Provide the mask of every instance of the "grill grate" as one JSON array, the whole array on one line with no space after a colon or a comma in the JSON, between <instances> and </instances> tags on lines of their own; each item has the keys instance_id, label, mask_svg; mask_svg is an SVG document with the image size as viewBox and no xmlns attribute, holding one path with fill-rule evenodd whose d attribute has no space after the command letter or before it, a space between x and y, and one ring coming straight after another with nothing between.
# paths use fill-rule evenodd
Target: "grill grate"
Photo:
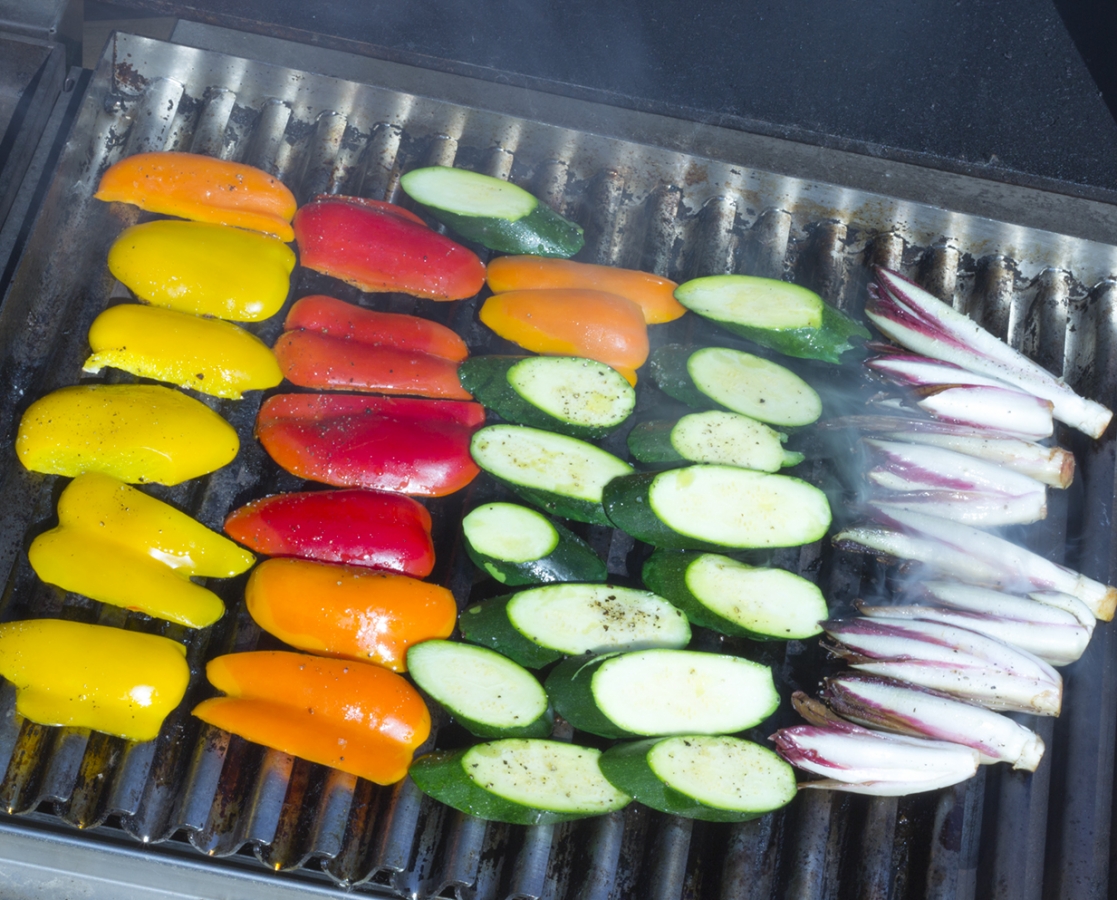
<instances>
[{"instance_id":1,"label":"grill grate","mask_svg":"<svg viewBox=\"0 0 1117 900\"><path fill-rule=\"evenodd\" d=\"M201 635L63 593L37 582L25 558L27 541L51 522L60 483L22 470L10 442L20 413L35 397L79 379L88 326L117 289L104 261L113 237L143 214L92 200L93 187L107 164L142 149L184 149L241 160L278 174L303 202L320 191L400 199L399 173L420 165L455 164L517 181L586 226L585 260L650 269L676 279L733 271L793 279L854 314L861 310L870 264L902 268L1090 395L1112 403L1117 375L1117 285L1105 280L1117 267L1115 248L891 198L748 168L740 158L681 151L118 34L98 69L0 318L0 561L8 586L2 600L2 618L58 616L157 632L187 641L194 678L186 700L155 743L135 746L98 734L32 725L12 715L14 692L0 687L1 807L16 815L43 809L73 826L124 832L144 842L186 841L211 858L253 852L262 864L320 884L322 870L339 886L384 895L474 898L852 898L1086 898L1107 890L1117 677L1113 629L1101 626L1083 660L1068 668L1065 712L1057 722L1020 717L1043 735L1049 754L1034 777L996 767L953 789L899 800L805 791L788 809L746 824L718 826L659 815L637 806L595 820L529 829L479 822L426 800L409 781L387 789L228 736L192 720L187 711L209 692L201 669L217 653L271 646L242 607L243 577L218 585L230 613ZM1051 495L1049 519L1017 533L1029 546L1103 581L1114 581L1114 444L1063 436L1079 457L1080 475L1072 490ZM298 489L303 482L277 470L250 436L259 398L235 403L207 400L239 430L243 447L237 461L204 480L152 491L217 529L229 510L264 493ZM890 574L873 561L818 544L771 553L772 562L820 581L836 614L849 613L852 599L888 590ZM457 540L462 506L500 496L497 486L481 478L464 495L430 501L440 558L434 576L463 602L495 591L476 577ZM443 305L394 295L370 299L313 273L299 271L292 296L322 292L440 319L463 334L474 352L513 352L477 323L475 300ZM815 643L761 644L700 633L698 647L729 649L773 665L781 694L814 689L826 664ZM582 529L619 583L632 583L647 550L608 528ZM824 391L831 412L851 403L858 376L805 362L795 366ZM653 329L653 345L680 340L745 346L692 317ZM636 415L671 412L674 403L642 383ZM811 462L807 476L821 484L833 480L826 461ZM270 344L282 326L278 317L253 329ZM435 731L441 747L463 739L445 722ZM785 708L755 738L795 719ZM613 436L605 446L623 453L623 439Z\"/></svg>"}]
</instances>

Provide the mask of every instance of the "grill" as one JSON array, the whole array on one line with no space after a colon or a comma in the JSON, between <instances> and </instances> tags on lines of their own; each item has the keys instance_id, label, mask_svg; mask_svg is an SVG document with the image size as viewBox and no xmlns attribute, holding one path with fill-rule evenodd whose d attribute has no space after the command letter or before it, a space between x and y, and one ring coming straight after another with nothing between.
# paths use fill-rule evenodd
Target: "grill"
<instances>
[{"instance_id":1,"label":"grill","mask_svg":"<svg viewBox=\"0 0 1117 900\"><path fill-rule=\"evenodd\" d=\"M0 314L0 566L7 578L2 618L57 616L162 633L185 641L195 679L158 741L138 746L86 731L40 727L15 717L11 685L0 687L0 805L11 814L0 823L12 842L40 835L89 858L112 853L120 864L103 876L127 885L163 863L200 877L235 879L237 897L313 894L343 889L374 895L472 898L1005 898L1101 896L1108 882L1117 669L1112 627L1100 626L1084 658L1066 670L1065 712L1057 721L1021 717L1049 746L1034 776L992 767L953 789L896 800L806 791L787 809L746 824L717 826L664 816L635 805L609 816L552 827L519 828L471 819L425 799L408 781L386 789L230 737L192 720L188 709L210 692L202 673L205 660L220 653L272 646L243 610L243 577L216 585L230 611L217 626L198 634L63 593L38 582L25 557L29 538L51 524L60 483L25 471L14 459L12 440L20 414L33 399L79 379L89 324L119 288L104 263L112 238L144 214L91 199L101 171L124 154L176 148L242 160L280 175L302 202L323 191L399 200L398 175L419 165L457 165L513 179L586 227L585 260L648 269L676 279L732 271L793 279L854 314L859 314L872 263L902 269L1094 398L1113 404L1117 364L1117 249L1076 235L1105 230L1037 191L981 195L1004 220L977 215L972 198L947 209L863 183L843 186L783 173L780 155L734 133L564 101L549 105L522 91L515 111L373 86L119 34L96 69ZM1028 546L1102 581L1114 582L1114 441L1060 435L1078 458L1079 476L1070 491L1052 492L1048 519L1014 534ZM218 530L225 514L248 499L303 486L276 468L250 436L259 399L209 403L239 430L243 448L236 462L205 479L153 492ZM892 573L867 558L835 552L825 543L771 553L770 560L820 582L835 614L849 614L854 598L888 591ZM495 592L461 553L458 531L462 507L502 496L484 477L461 495L430 502L439 561L433 578L451 588L461 604ZM696 646L739 653L772 665L782 695L814 688L829 665L815 643L762 644L701 633ZM513 352L477 323L475 300L445 305L388 295L365 300L380 308L437 317L464 335L473 352ZM606 560L615 583L634 584L647 549L609 529L586 526L581 531ZM847 409L861 387L858 373L807 363L794 366L823 392L832 412ZM674 341L745 346L692 317L652 329L653 346ZM300 270L291 296L327 291L356 303L359 293ZM670 400L642 381L636 417L673 412ZM436 722L434 744L449 748L465 739L452 723ZM934 184L939 198L971 196L977 181ZM759 740L796 718L786 707L750 737ZM822 485L833 481L829 461L818 458L805 476ZM281 326L273 320L255 330L270 345ZM1065 234L1033 226L1065 221ZM623 454L622 437L604 445Z\"/></svg>"}]
</instances>

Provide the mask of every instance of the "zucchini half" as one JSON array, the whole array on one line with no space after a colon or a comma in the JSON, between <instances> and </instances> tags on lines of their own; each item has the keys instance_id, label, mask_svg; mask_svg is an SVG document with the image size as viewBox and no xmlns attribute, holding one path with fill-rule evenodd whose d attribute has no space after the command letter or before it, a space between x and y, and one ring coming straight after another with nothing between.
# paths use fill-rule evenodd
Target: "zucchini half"
<instances>
[{"instance_id":1,"label":"zucchini half","mask_svg":"<svg viewBox=\"0 0 1117 900\"><path fill-rule=\"evenodd\" d=\"M421 790L436 800L472 816L519 825L543 825L600 815L624 808L632 798L616 788L602 775L599 766L600 751L552 740L507 739L481 744L465 750L437 752L419 758L411 765L410 776Z\"/></svg>"},{"instance_id":2,"label":"zucchini half","mask_svg":"<svg viewBox=\"0 0 1117 900\"><path fill-rule=\"evenodd\" d=\"M732 412L713 410L689 414L676 421L650 421L639 424L630 431L627 442L632 455L641 462L652 464L671 464L685 461L729 465L771 473L802 462L804 454L786 451L782 444L787 437L755 419Z\"/></svg>"},{"instance_id":3,"label":"zucchini half","mask_svg":"<svg viewBox=\"0 0 1117 900\"><path fill-rule=\"evenodd\" d=\"M774 712L780 702L770 668L736 656L675 649L654 649L589 658L569 658L554 668L544 683L556 711L576 729L604 737L617 738L687 734L717 734L738 732L758 724Z\"/></svg>"},{"instance_id":4,"label":"zucchini half","mask_svg":"<svg viewBox=\"0 0 1117 900\"><path fill-rule=\"evenodd\" d=\"M656 473L642 473L616 478L607 485L603 494L604 508L614 525L639 540L660 548L678 550L758 549L796 546L822 539L831 523L831 512L825 493L801 479L720 465L695 465Z\"/></svg>"},{"instance_id":5,"label":"zucchini half","mask_svg":"<svg viewBox=\"0 0 1117 900\"><path fill-rule=\"evenodd\" d=\"M635 407L635 392L624 376L610 366L587 358L548 356L475 356L459 364L458 375L463 388L479 402L510 422L541 428L585 439L603 438L624 423Z\"/></svg>"},{"instance_id":6,"label":"zucchini half","mask_svg":"<svg viewBox=\"0 0 1117 900\"><path fill-rule=\"evenodd\" d=\"M465 548L473 562L500 583L513 586L551 582L603 582L608 578L606 565L588 544L560 523L553 522L538 511L512 503L494 502L477 507L465 516L462 523Z\"/></svg>"},{"instance_id":7,"label":"zucchini half","mask_svg":"<svg viewBox=\"0 0 1117 900\"><path fill-rule=\"evenodd\" d=\"M800 377L777 363L734 349L718 347L709 347L696 350L680 345L666 345L653 352L650 359L652 377L662 391L696 409L726 409L775 426L796 427L810 424L818 419L823 411L819 394Z\"/></svg>"},{"instance_id":8,"label":"zucchini half","mask_svg":"<svg viewBox=\"0 0 1117 900\"><path fill-rule=\"evenodd\" d=\"M449 167L429 167L410 171L402 176L400 183L403 190L433 216L461 236L491 249L514 254L569 258L579 251L585 243L582 227L560 215L524 189L500 179L467 170Z\"/></svg>"},{"instance_id":9,"label":"zucchini half","mask_svg":"<svg viewBox=\"0 0 1117 900\"><path fill-rule=\"evenodd\" d=\"M568 436L520 425L493 425L478 430L471 439L471 454L477 465L529 502L561 517L593 524L612 525L602 506L602 492L606 484L614 478L631 473L633 469L628 463L590 443Z\"/></svg>"},{"instance_id":10,"label":"zucchini half","mask_svg":"<svg viewBox=\"0 0 1117 900\"><path fill-rule=\"evenodd\" d=\"M794 770L774 752L757 744L731 736L686 735L614 745L602 754L599 763L603 775L616 787L650 808L674 815L714 822L741 822L753 819L786 805L795 796L797 788Z\"/></svg>"},{"instance_id":11,"label":"zucchini half","mask_svg":"<svg viewBox=\"0 0 1117 900\"><path fill-rule=\"evenodd\" d=\"M819 587L807 579L783 569L754 567L725 556L710 553L665 551L657 550L646 562L641 573L646 586L682 609L691 623L728 635L775 640L804 639L822 632L821 622L828 618L827 604Z\"/></svg>"},{"instance_id":12,"label":"zucchini half","mask_svg":"<svg viewBox=\"0 0 1117 900\"><path fill-rule=\"evenodd\" d=\"M483 647L445 640L429 640L411 646L407 652L407 670L415 684L448 711L456 721L473 734L482 737L545 737L550 735L553 727L553 714L546 694L541 684L530 672L502 655Z\"/></svg>"},{"instance_id":13,"label":"zucchini half","mask_svg":"<svg viewBox=\"0 0 1117 900\"><path fill-rule=\"evenodd\" d=\"M490 648L529 668L540 668L564 656L651 647L681 648L690 642L691 632L685 615L666 600L648 591L594 584L557 584L533 588L483 601L464 610L459 619L459 626L464 640Z\"/></svg>"},{"instance_id":14,"label":"zucchini half","mask_svg":"<svg viewBox=\"0 0 1117 900\"><path fill-rule=\"evenodd\" d=\"M855 336L867 340L871 336L866 328L840 311L826 304L817 294L802 287L780 280L730 274L702 277L684 283L675 290L674 296L684 307L756 343L789 356L839 363L843 353L853 348L850 338Z\"/></svg>"}]
</instances>

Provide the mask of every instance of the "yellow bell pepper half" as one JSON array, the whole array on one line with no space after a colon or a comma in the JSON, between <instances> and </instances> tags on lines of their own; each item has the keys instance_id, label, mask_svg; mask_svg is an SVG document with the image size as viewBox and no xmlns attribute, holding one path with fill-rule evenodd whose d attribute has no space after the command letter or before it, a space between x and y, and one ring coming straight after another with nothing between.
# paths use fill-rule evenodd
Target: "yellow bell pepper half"
<instances>
[{"instance_id":1,"label":"yellow bell pepper half","mask_svg":"<svg viewBox=\"0 0 1117 900\"><path fill-rule=\"evenodd\" d=\"M97 372L107 366L223 398L240 399L244 390L265 389L279 384L283 377L273 351L254 335L231 323L161 308L134 304L124 304L108 308L96 318L88 334L93 353L82 366L85 372Z\"/></svg>"},{"instance_id":2,"label":"yellow bell pepper half","mask_svg":"<svg viewBox=\"0 0 1117 900\"><path fill-rule=\"evenodd\" d=\"M16 439L16 452L26 469L43 473L74 476L87 472L101 472L131 483L151 482L172 485L212 472L230 462L239 451L239 440L233 427L202 403L175 390L157 385L80 385L60 389L33 403L22 416Z\"/></svg>"},{"instance_id":3,"label":"yellow bell pepper half","mask_svg":"<svg viewBox=\"0 0 1117 900\"><path fill-rule=\"evenodd\" d=\"M0 674L16 687L16 710L24 717L42 725L83 727L136 741L152 740L158 735L166 716L178 706L185 693L190 675L183 645L164 637L105 626L53 619L10 622L0 625Z\"/></svg>"},{"instance_id":4,"label":"yellow bell pepper half","mask_svg":"<svg viewBox=\"0 0 1117 900\"><path fill-rule=\"evenodd\" d=\"M59 526L36 537L29 550L30 564L43 581L103 602L195 628L207 627L224 615L224 604L216 594L188 580L192 576L227 578L248 570L254 562L254 556L223 536L212 531L184 513L112 477L88 473L75 479L62 493L58 506Z\"/></svg>"},{"instance_id":5,"label":"yellow bell pepper half","mask_svg":"<svg viewBox=\"0 0 1117 900\"><path fill-rule=\"evenodd\" d=\"M208 315L235 321L259 321L274 315L282 307L289 290L289 278L296 261L294 251L275 237L224 225L181 220L157 220L127 228L110 248L108 259L109 271L140 298L155 305L198 315Z\"/></svg>"}]
</instances>

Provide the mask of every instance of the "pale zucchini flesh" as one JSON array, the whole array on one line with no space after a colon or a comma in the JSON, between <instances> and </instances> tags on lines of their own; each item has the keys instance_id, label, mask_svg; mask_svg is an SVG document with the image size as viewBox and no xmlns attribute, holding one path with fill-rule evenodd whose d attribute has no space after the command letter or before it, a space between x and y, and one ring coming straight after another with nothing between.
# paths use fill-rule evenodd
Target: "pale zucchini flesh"
<instances>
[{"instance_id":1,"label":"pale zucchini flesh","mask_svg":"<svg viewBox=\"0 0 1117 900\"><path fill-rule=\"evenodd\" d=\"M719 411L709 411L682 416L671 431L671 443L682 458L694 462L729 465L773 473L789 463L789 456L784 449L780 434L763 423L749 417L734 413ZM792 456L792 464L799 461L799 456Z\"/></svg>"},{"instance_id":2,"label":"pale zucchini flesh","mask_svg":"<svg viewBox=\"0 0 1117 900\"><path fill-rule=\"evenodd\" d=\"M539 203L538 199L523 189L509 182L463 169L436 166L413 170L402 177L402 185L407 194L422 205L448 211L460 216L497 218L514 221L529 215Z\"/></svg>"},{"instance_id":3,"label":"pale zucchini flesh","mask_svg":"<svg viewBox=\"0 0 1117 900\"><path fill-rule=\"evenodd\" d=\"M505 503L490 503L476 508L464 517L462 524L465 539L479 554L515 563L522 563L537 560L551 553L559 544L559 534L556 528L539 512L515 504Z\"/></svg>"},{"instance_id":4,"label":"pale zucchini flesh","mask_svg":"<svg viewBox=\"0 0 1117 900\"><path fill-rule=\"evenodd\" d=\"M588 428L605 429L615 428L624 422L635 408L635 393L628 381L613 368L593 360L575 357L530 357L517 363L508 370L507 379L510 386L520 397L555 418L572 425Z\"/></svg>"},{"instance_id":5,"label":"pale zucchini flesh","mask_svg":"<svg viewBox=\"0 0 1117 900\"><path fill-rule=\"evenodd\" d=\"M693 279L680 285L673 294L681 304L697 314L716 321L739 323L762 329L779 330L821 327L823 318L823 302L817 294L799 286L778 280L739 275L718 275Z\"/></svg>"},{"instance_id":6,"label":"pale zucchini flesh","mask_svg":"<svg viewBox=\"0 0 1117 900\"><path fill-rule=\"evenodd\" d=\"M823 411L820 396L803 379L784 367L757 356L728 348L710 347L693 352L687 362L687 372L697 389L716 403L730 410L769 424L789 427L804 426L816 421Z\"/></svg>"}]
</instances>

